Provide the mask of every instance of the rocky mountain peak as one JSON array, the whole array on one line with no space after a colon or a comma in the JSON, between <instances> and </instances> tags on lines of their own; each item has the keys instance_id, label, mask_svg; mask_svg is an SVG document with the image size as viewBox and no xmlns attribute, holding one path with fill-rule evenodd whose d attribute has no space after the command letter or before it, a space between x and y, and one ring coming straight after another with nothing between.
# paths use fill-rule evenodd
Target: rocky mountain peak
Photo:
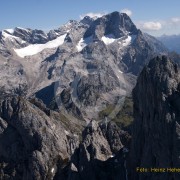
<instances>
[{"instance_id":1,"label":"rocky mountain peak","mask_svg":"<svg viewBox=\"0 0 180 180\"><path fill-rule=\"evenodd\" d=\"M94 180L99 179L97 180L112 179L119 179L126 180L126 164L125 155L123 152L126 146L121 143L121 140L126 140L122 143L129 141L129 138L125 132L121 130L112 122L103 122L99 123L93 120L92 120L85 129L82 134L83 138L81 143L79 147L72 157L71 166L69 175L69 179L81 179ZM73 164L73 169L72 167Z\"/></svg>"},{"instance_id":2,"label":"rocky mountain peak","mask_svg":"<svg viewBox=\"0 0 180 180\"><path fill-rule=\"evenodd\" d=\"M127 14L117 12L113 12L113 13L108 14L101 17L95 20L90 26L84 35L84 38L91 36L98 37L96 38L100 39L104 36L113 35L115 39L116 38L119 38L123 36L124 35L137 33L137 29Z\"/></svg>"},{"instance_id":3,"label":"rocky mountain peak","mask_svg":"<svg viewBox=\"0 0 180 180\"><path fill-rule=\"evenodd\" d=\"M35 43L41 44L46 43L48 41L48 37L46 33L44 31L36 29L34 30L28 29L30 28L25 29L25 28L16 27L14 30L14 31L13 35L20 38L25 41L31 44L37 44Z\"/></svg>"},{"instance_id":4,"label":"rocky mountain peak","mask_svg":"<svg viewBox=\"0 0 180 180\"><path fill-rule=\"evenodd\" d=\"M84 24L90 25L94 20L94 19L89 16L85 16L80 22Z\"/></svg>"},{"instance_id":5,"label":"rocky mountain peak","mask_svg":"<svg viewBox=\"0 0 180 180\"><path fill-rule=\"evenodd\" d=\"M179 82L180 77L179 72L179 70L177 64L173 63L167 56L159 56L149 62L148 66L143 69L142 74L149 74L150 78L151 76L151 81L154 81L158 87L159 91L160 91L166 94L173 90L173 88L177 87L177 85Z\"/></svg>"}]
</instances>

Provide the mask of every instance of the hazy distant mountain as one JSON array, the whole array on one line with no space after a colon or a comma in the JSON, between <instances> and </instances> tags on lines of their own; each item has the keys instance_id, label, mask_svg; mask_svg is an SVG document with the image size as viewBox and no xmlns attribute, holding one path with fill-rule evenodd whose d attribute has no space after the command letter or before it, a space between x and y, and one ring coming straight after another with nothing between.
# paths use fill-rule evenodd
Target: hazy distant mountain
<instances>
[{"instance_id":1,"label":"hazy distant mountain","mask_svg":"<svg viewBox=\"0 0 180 180\"><path fill-rule=\"evenodd\" d=\"M164 35L156 38L161 41L170 51L177 51L175 52L180 53L180 35Z\"/></svg>"}]
</instances>

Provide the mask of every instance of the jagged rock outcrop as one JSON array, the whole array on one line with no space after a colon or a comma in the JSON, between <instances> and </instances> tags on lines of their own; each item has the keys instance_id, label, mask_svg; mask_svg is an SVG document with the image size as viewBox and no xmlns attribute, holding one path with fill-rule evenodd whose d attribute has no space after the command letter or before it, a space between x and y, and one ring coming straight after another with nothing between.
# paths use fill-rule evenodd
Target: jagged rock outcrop
<instances>
[{"instance_id":1,"label":"jagged rock outcrop","mask_svg":"<svg viewBox=\"0 0 180 180\"><path fill-rule=\"evenodd\" d=\"M79 146L79 138L76 134L72 134L69 129L65 128L63 122L57 113L47 108L42 102L35 98L28 100L21 97L7 97L0 100L0 179L27 180L67 180L82 180L86 179L91 180L107 180L111 179L116 180L120 178L126 180L127 173L126 160L126 154L128 150L131 138L129 134L121 129L113 122L105 122L99 123L93 120L87 125L82 134L82 141ZM66 122L69 126L73 126L70 122Z\"/></svg>"},{"instance_id":2,"label":"jagged rock outcrop","mask_svg":"<svg viewBox=\"0 0 180 180\"><path fill-rule=\"evenodd\" d=\"M129 169L130 173L130 180L168 180L172 179L176 180L180 179L179 173L167 173L167 171L164 173L154 173L150 172L150 168L179 168L180 166L180 96L180 72L178 66L166 57L164 56L162 57L158 57L150 61L150 63L143 70L138 78L136 86L133 91L134 103L134 123L132 133L132 141L130 157L129 156L130 165ZM137 167L149 168L149 173L140 173L135 171Z\"/></svg>"},{"instance_id":3,"label":"jagged rock outcrop","mask_svg":"<svg viewBox=\"0 0 180 180\"><path fill-rule=\"evenodd\" d=\"M26 29L17 27L14 30L13 35L20 38L25 41L31 44L39 43L42 44L47 42L48 41L48 37L46 33L44 31L35 29L36 30L28 29L30 28Z\"/></svg>"},{"instance_id":4,"label":"jagged rock outcrop","mask_svg":"<svg viewBox=\"0 0 180 180\"><path fill-rule=\"evenodd\" d=\"M108 123L106 122L99 124L95 121L91 121L85 129L82 136L82 141L79 147L75 152L70 161L68 173L66 178L69 180L111 180L109 179L116 180L120 180L118 179L126 180L127 171L126 168L126 153L128 152L127 148L130 141L130 135L127 133L119 129L114 123L110 122Z\"/></svg>"},{"instance_id":5,"label":"jagged rock outcrop","mask_svg":"<svg viewBox=\"0 0 180 180\"><path fill-rule=\"evenodd\" d=\"M0 101L0 179L27 180L49 180L53 179L57 171L66 166L78 143L78 138L72 135L63 127L62 122L47 115L47 114L40 109L46 109L40 104L36 106L32 104L26 100L20 97L7 97L6 99ZM38 108L38 106L42 108Z\"/></svg>"}]
</instances>

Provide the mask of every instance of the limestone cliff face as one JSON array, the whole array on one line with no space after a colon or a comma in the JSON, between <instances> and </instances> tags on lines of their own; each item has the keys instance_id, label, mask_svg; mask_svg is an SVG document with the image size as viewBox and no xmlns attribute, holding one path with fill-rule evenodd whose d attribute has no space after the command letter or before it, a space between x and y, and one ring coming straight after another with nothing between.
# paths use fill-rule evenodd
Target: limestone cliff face
<instances>
[{"instance_id":1,"label":"limestone cliff face","mask_svg":"<svg viewBox=\"0 0 180 180\"><path fill-rule=\"evenodd\" d=\"M173 179L177 180L180 179L180 175L177 173L139 173L135 172L136 167L156 168L166 168L173 167L177 168L180 167L180 72L176 64L172 63L168 58L163 56L164 57L158 57L150 61L149 65L144 68L140 75L138 79L137 84L133 91L134 103L134 119L135 117L132 133L132 140L131 151L129 159L130 163L130 179L133 180L162 180L160 179L167 180Z\"/></svg>"},{"instance_id":2,"label":"limestone cliff face","mask_svg":"<svg viewBox=\"0 0 180 180\"><path fill-rule=\"evenodd\" d=\"M32 104L26 100L20 97L14 97L10 98L6 98L6 100L0 100L0 179L7 179L38 180L42 179L45 180L49 180L53 179L56 173L57 168L59 172L61 168L63 168L69 160L72 153L78 141L72 138L67 136L66 132L60 121L52 118L36 106Z\"/></svg>"}]
</instances>

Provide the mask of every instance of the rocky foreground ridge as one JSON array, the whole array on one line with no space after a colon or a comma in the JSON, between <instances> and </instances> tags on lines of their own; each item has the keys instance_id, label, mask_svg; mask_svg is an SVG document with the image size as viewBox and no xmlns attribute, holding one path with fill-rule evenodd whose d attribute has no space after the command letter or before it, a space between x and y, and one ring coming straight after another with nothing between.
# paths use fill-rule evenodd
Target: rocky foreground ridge
<instances>
[{"instance_id":1,"label":"rocky foreground ridge","mask_svg":"<svg viewBox=\"0 0 180 180\"><path fill-rule=\"evenodd\" d=\"M81 144L78 135L72 134L69 129L65 129L64 125L60 119L56 119L53 115L53 112L45 111L42 107L38 107L21 97L14 97L12 98L6 98L6 100L1 100L0 106L0 179L16 179L31 180L38 179L36 180L45 179L88 179L108 179L111 177L117 177L126 176L126 166L124 166L125 159L123 150L129 146L130 136L127 132L120 130L113 122L105 122L99 125L97 121L92 121L83 131Z\"/></svg>"},{"instance_id":2,"label":"rocky foreground ridge","mask_svg":"<svg viewBox=\"0 0 180 180\"><path fill-rule=\"evenodd\" d=\"M69 130L66 125L66 123L73 125L74 121L63 121L58 113L48 109L42 103L37 100L28 100L22 97L8 97L5 99L1 99L0 108L0 179L45 180L56 180L60 179L69 180L82 180L86 179L91 180L111 180L122 179L139 180L146 179L150 180L163 179L169 180L172 179L179 180L179 173L139 173L135 171L137 167L155 168L164 167L180 167L179 152L179 140L180 132L179 127L180 79L180 75L178 66L166 57L163 56L152 59L148 65L144 68L139 77L136 85L133 91L134 111L134 121L132 127L131 135L127 132L119 128L114 122L110 122L106 119L99 123L93 120L87 125L83 124L81 128L84 129L81 136L79 136L77 129Z\"/></svg>"},{"instance_id":3,"label":"rocky foreground ridge","mask_svg":"<svg viewBox=\"0 0 180 180\"><path fill-rule=\"evenodd\" d=\"M146 179L149 180L162 180L160 179L168 180L172 179L177 180L180 178L179 173L136 173L135 171L136 167L153 168L180 168L180 144L179 140L180 136L180 115L179 117L180 109L180 74L179 67L165 56L161 57L158 57L150 61L149 65L145 67L138 78L136 86L133 91L134 111L134 123L132 133L132 137L131 152L129 157L130 165L131 163L130 170L131 174L130 179L135 180L137 179L142 180Z\"/></svg>"}]
</instances>

